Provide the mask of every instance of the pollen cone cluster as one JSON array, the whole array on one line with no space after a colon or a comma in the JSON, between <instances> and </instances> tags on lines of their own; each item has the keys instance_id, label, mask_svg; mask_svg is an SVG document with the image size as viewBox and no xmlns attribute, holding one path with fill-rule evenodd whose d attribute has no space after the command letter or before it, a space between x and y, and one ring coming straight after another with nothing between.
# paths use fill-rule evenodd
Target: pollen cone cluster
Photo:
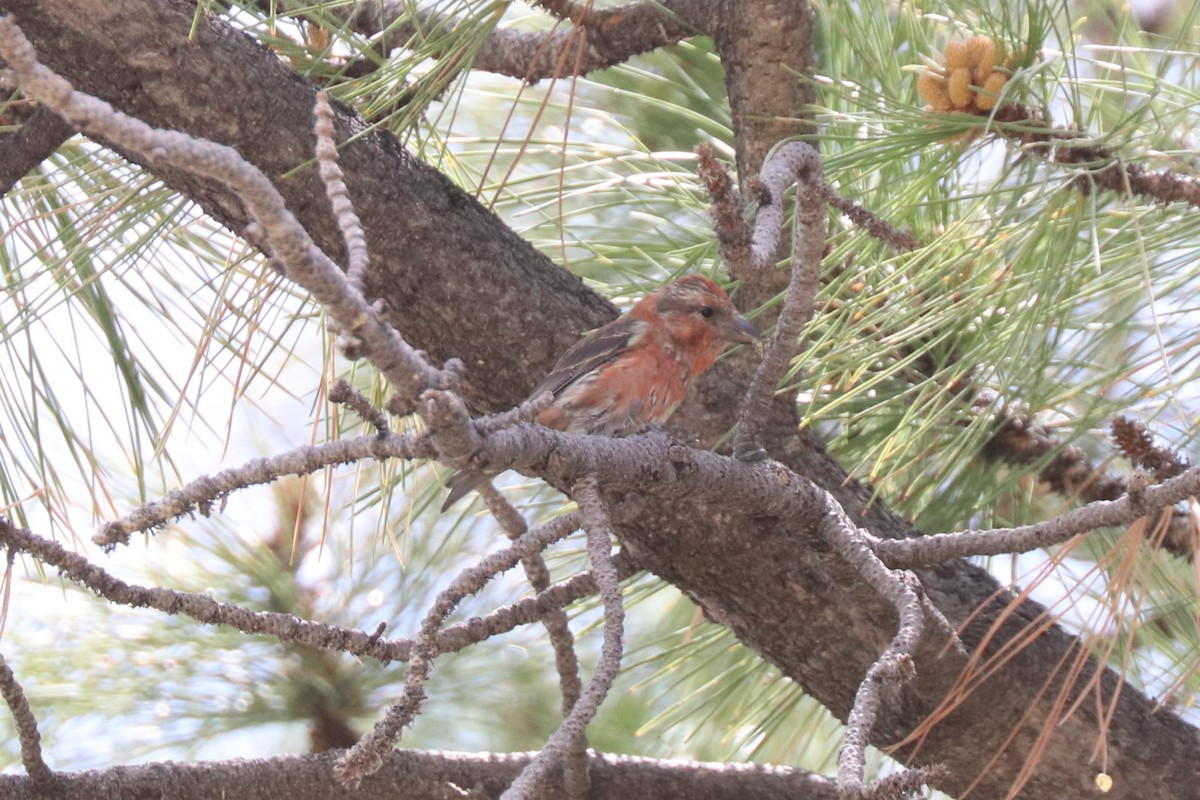
<instances>
[{"instance_id":1,"label":"pollen cone cluster","mask_svg":"<svg viewBox=\"0 0 1200 800\"><path fill-rule=\"evenodd\" d=\"M1009 78L1010 68L997 66L998 54L996 43L990 37L979 35L964 41L953 41L946 44L944 66L931 65L919 76L917 86L919 94L929 105L930 110L940 112L988 113L995 107L1002 89Z\"/></svg>"}]
</instances>

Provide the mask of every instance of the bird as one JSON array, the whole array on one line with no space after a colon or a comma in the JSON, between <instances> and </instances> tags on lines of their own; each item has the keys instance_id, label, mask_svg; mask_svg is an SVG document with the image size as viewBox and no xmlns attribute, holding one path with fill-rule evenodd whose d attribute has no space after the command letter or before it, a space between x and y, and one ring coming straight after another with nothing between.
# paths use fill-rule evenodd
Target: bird
<instances>
[{"instance_id":1,"label":"bird","mask_svg":"<svg viewBox=\"0 0 1200 800\"><path fill-rule=\"evenodd\" d=\"M534 417L537 423L562 432L624 437L666 422L685 397L690 386L731 343L750 344L762 338L757 326L739 314L725 291L707 277L692 273L649 292L617 319L591 332L567 350L528 398L535 399L550 391L554 400ZM447 482L450 492L442 508L444 512L495 474L472 468L457 471Z\"/></svg>"}]
</instances>

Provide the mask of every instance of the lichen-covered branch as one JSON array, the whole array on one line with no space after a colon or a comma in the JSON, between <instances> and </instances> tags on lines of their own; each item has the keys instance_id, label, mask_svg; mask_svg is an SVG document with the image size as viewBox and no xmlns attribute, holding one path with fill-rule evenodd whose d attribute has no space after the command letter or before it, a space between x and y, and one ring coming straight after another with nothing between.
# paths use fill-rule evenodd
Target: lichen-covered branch
<instances>
[{"instance_id":1,"label":"lichen-covered branch","mask_svg":"<svg viewBox=\"0 0 1200 800\"><path fill-rule=\"evenodd\" d=\"M791 277L770 345L751 382L738 415L738 427L734 442L734 455L739 458L762 458L767 455L762 446L761 425L775 389L802 348L799 337L812 317L825 245L827 223L822 188L824 181L819 155L811 145L793 142L782 146L764 167L761 180L765 191L759 207L751 248L754 260L759 267L768 266L777 248L783 220L782 204L784 190L794 182L797 186L797 207L794 231Z\"/></svg>"},{"instance_id":2,"label":"lichen-covered branch","mask_svg":"<svg viewBox=\"0 0 1200 800\"><path fill-rule=\"evenodd\" d=\"M36 783L46 782L54 775L43 759L40 735L37 722L22 688L11 668L0 654L0 693L11 713L19 744L22 762L29 777Z\"/></svg>"},{"instance_id":3,"label":"lichen-covered branch","mask_svg":"<svg viewBox=\"0 0 1200 800\"><path fill-rule=\"evenodd\" d=\"M23 553L54 569L73 582L116 604L150 608L169 614L183 614L203 623L225 625L249 634L269 635L279 640L385 661L408 661L413 645L411 639L385 639L367 632L298 618L291 614L251 610L216 600L207 595L176 591L161 587L145 587L120 580L79 554L67 550L60 544L13 525L0 517L0 544L13 553ZM438 653L453 652L542 619L556 609L561 609L582 598L596 593L597 587L592 571L585 571L535 594L489 613L443 629L438 633L436 644ZM629 560L618 556L615 560L621 579L636 572Z\"/></svg>"},{"instance_id":4,"label":"lichen-covered branch","mask_svg":"<svg viewBox=\"0 0 1200 800\"><path fill-rule=\"evenodd\" d=\"M142 506L120 519L103 524L93 539L95 543L108 548L129 542L131 534L152 529L180 516L191 513L210 514L214 504L234 491L251 486L268 483L287 475L306 475L333 465L356 463L367 458L382 460L389 458L431 458L437 455L428 437L389 433L385 435L364 436L305 446L274 456L253 459L245 464L196 479L156 500Z\"/></svg>"},{"instance_id":5,"label":"lichen-covered branch","mask_svg":"<svg viewBox=\"0 0 1200 800\"><path fill-rule=\"evenodd\" d=\"M326 92L322 91L317 94L314 106L314 133L317 139L315 150L319 174L325 186L338 227L345 241L347 257L346 278L350 285L359 291L363 291L366 272L369 262L369 254L364 230L351 201L337 157L333 112Z\"/></svg>"},{"instance_id":6,"label":"lichen-covered branch","mask_svg":"<svg viewBox=\"0 0 1200 800\"><path fill-rule=\"evenodd\" d=\"M1200 468L1192 468L1180 475L1155 486L1131 486L1127 495L1113 501L1097 501L1066 512L1052 519L1024 526L937 534L914 539L871 539L872 550L889 566L903 568L940 563L956 558L1024 552L1064 542L1076 535L1100 528L1126 525L1153 512L1200 494Z\"/></svg>"},{"instance_id":7,"label":"lichen-covered branch","mask_svg":"<svg viewBox=\"0 0 1200 800\"><path fill-rule=\"evenodd\" d=\"M471 800L497 797L536 753L472 753L448 751L397 750L388 755L380 772L357 787L339 785L332 773L337 753L280 756L194 762L172 761L55 774L52 796L26 776L0 774L0 796L14 800L121 800L168 797L172 800L210 800L235 797L239 800L275 800L295 796L337 800L448 800L454 787L471 787ZM783 797L811 800L836 800L834 781L803 770L766 764L701 762L678 759L667 760L588 752L588 765L597 779L588 800L685 797L689 800L778 800Z\"/></svg>"},{"instance_id":8,"label":"lichen-covered branch","mask_svg":"<svg viewBox=\"0 0 1200 800\"><path fill-rule=\"evenodd\" d=\"M710 211L722 255L732 274L745 280L755 280L758 272L773 269L784 223L784 193L793 184L797 186L797 208L793 232L792 261L790 276L771 342L744 397L739 413L733 453L740 458L765 458L761 431L774 391L803 348L799 337L812 317L826 241L826 203L833 205L870 233L895 247L913 248L915 240L856 204L837 195L825 180L819 154L813 146L802 142L786 142L771 156L754 185L758 201L757 215L752 228L746 223L739 194L709 148L698 149L700 176L713 201Z\"/></svg>"},{"instance_id":9,"label":"lichen-covered branch","mask_svg":"<svg viewBox=\"0 0 1200 800\"><path fill-rule=\"evenodd\" d=\"M403 696L365 736L338 761L338 778L345 783L354 783L373 773L382 765L384 756L391 750L402 729L413 721L426 695L424 684L429 675L433 660L438 656L437 635L447 618L464 598L479 591L495 576L517 565L523 559L540 552L578 527L579 514L567 514L521 536L508 547L487 556L455 577L438 596L423 621L409 657L409 671Z\"/></svg>"},{"instance_id":10,"label":"lichen-covered branch","mask_svg":"<svg viewBox=\"0 0 1200 800\"><path fill-rule=\"evenodd\" d=\"M587 549L593 565L593 573L601 595L604 617L601 657L592 678L571 711L535 758L531 761L502 796L500 800L525 800L532 797L548 771L574 749L576 743L583 739L588 724L597 712L619 671L623 648L624 609L617 571L612 561L611 546L611 527L598 490L598 483L594 477L588 476L576 483L573 493L579 503L581 516L588 540Z\"/></svg>"},{"instance_id":11,"label":"lichen-covered branch","mask_svg":"<svg viewBox=\"0 0 1200 800\"><path fill-rule=\"evenodd\" d=\"M818 524L818 530L825 542L851 565L869 584L895 607L899 622L897 631L885 651L876 659L859 685L852 708L846 721L847 728L838 757L838 783L841 797L865 799L876 796L877 786L863 782L866 750L885 693L912 678L915 673L913 658L919 645L925 622L925 611L919 595L919 581L912 574L897 574L888 569L872 550L865 532L857 529L831 495L822 492L819 498L825 509ZM916 789L925 778L921 776L912 776L916 783L909 789ZM953 638L952 628L942 632Z\"/></svg>"},{"instance_id":12,"label":"lichen-covered branch","mask_svg":"<svg viewBox=\"0 0 1200 800\"><path fill-rule=\"evenodd\" d=\"M534 32L500 29L493 30L477 50L471 63L472 68L535 83L548 78L563 77L561 66L564 59L572 64L572 74L581 75L626 62L633 56L674 44L698 32L696 26L685 16L672 12L673 2L637 2L567 15L574 24L546 32ZM451 26L457 23L452 17L429 10L419 10L412 18L413 4L399 0L363 0L351 8L330 10L346 19L351 29L363 35L385 37L385 51L403 46L423 29ZM582 52L574 56L582 41Z\"/></svg>"},{"instance_id":13,"label":"lichen-covered branch","mask_svg":"<svg viewBox=\"0 0 1200 800\"><path fill-rule=\"evenodd\" d=\"M561 607L549 610L542 620L555 656L555 664L560 684L562 713L565 719L579 699L582 689L578 658L574 647L575 641L566 612ZM491 513L509 538L515 540L526 533L528 526L524 516L487 480L479 488L479 493ZM566 763L564 786L569 800L581 799L586 792L587 779L586 766L586 738L577 743ZM549 568L541 554L535 554L521 560L522 566L529 582L536 592L540 593L548 589L551 583Z\"/></svg>"}]
</instances>

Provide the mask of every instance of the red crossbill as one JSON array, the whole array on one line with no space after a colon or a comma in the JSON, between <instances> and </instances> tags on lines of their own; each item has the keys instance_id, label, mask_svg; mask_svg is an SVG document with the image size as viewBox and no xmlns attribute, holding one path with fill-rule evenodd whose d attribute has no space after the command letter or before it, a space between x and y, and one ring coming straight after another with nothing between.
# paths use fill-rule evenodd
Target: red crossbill
<instances>
[{"instance_id":1,"label":"red crossbill","mask_svg":"<svg viewBox=\"0 0 1200 800\"><path fill-rule=\"evenodd\" d=\"M666 421L685 397L691 382L706 370L730 343L752 343L760 337L757 327L739 314L724 290L701 275L688 275L643 297L626 314L591 333L567 350L529 398L536 398L550 391L554 401L535 418L539 424L566 432L618 436L627 435ZM447 485L452 489L442 508L443 512L491 476L479 470L462 470L450 478Z\"/></svg>"}]
</instances>

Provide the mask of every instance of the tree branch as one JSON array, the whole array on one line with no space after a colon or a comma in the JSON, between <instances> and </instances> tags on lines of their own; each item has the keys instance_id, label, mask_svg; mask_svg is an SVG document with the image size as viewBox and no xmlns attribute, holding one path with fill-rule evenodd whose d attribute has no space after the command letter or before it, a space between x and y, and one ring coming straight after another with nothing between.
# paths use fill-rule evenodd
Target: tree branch
<instances>
[{"instance_id":1,"label":"tree branch","mask_svg":"<svg viewBox=\"0 0 1200 800\"><path fill-rule=\"evenodd\" d=\"M0 693L12 714L14 726L17 732L22 762L32 783L36 785L46 783L53 778L53 774L43 759L39 732L37 722L22 688L11 668L0 654Z\"/></svg>"},{"instance_id":2,"label":"tree branch","mask_svg":"<svg viewBox=\"0 0 1200 800\"><path fill-rule=\"evenodd\" d=\"M0 17L0 54L22 83L24 90L84 133L109 140L161 167L180 169L224 183L244 203L256 226L255 238L261 235L288 277L305 288L320 303L343 338L353 341L352 352L369 360L403 400L411 402L425 390L454 384L457 362L450 362L440 371L432 367L403 340L395 328L379 319L360 291L314 242L299 221L287 210L284 199L262 172L240 156L233 148L171 131L155 129L142 121L119 112L105 102L74 90L68 81L38 62L36 51L11 17Z\"/></svg>"},{"instance_id":3,"label":"tree branch","mask_svg":"<svg viewBox=\"0 0 1200 800\"><path fill-rule=\"evenodd\" d=\"M403 697L389 709L375 727L341 758L336 767L340 781L349 784L355 783L379 769L402 729L412 723L425 697L424 684L431 670L432 662L438 655L437 636L447 618L464 598L479 591L495 576L517 565L523 559L540 552L578 527L580 517L576 514L567 514L521 536L508 547L487 556L474 565L464 570L440 593L423 621L409 658L409 671Z\"/></svg>"},{"instance_id":4,"label":"tree branch","mask_svg":"<svg viewBox=\"0 0 1200 800\"><path fill-rule=\"evenodd\" d=\"M1128 525L1138 518L1200 494L1200 468L1194 468L1176 477L1154 486L1130 487L1129 494L1114 501L1097 501L1069 511L1050 520L1025 526L929 535L919 539L897 540L874 540L872 549L892 567L909 567L937 563L958 557L1024 552L1061 543L1076 535L1100 528Z\"/></svg>"},{"instance_id":5,"label":"tree branch","mask_svg":"<svg viewBox=\"0 0 1200 800\"><path fill-rule=\"evenodd\" d=\"M764 167L761 182L764 188L751 244L752 258L757 269L771 268L781 235L783 220L783 192L794 182L797 186L797 207L793 233L791 277L770 345L750 384L738 417L738 427L733 446L737 458L766 457L760 423L766 416L771 397L796 356L805 348L799 337L812 317L827 233L826 209L822 189L825 179L816 149L805 143L788 143L782 147Z\"/></svg>"},{"instance_id":6,"label":"tree branch","mask_svg":"<svg viewBox=\"0 0 1200 800\"><path fill-rule=\"evenodd\" d=\"M697 27L683 14L675 13L673 9L677 5L694 14L694 7L706 5L702 0L690 0L681 3L668 1L660 3L640 2L564 15L575 24L547 32L527 32L501 29L493 30L480 46L469 66L475 69L516 78L532 84L544 79L561 77L564 54L570 51L571 74L582 75L629 61L631 57L674 44L697 33ZM415 21L410 14L414 6L404 0L362 0L352 8L330 9L359 34L387 38L386 51L404 45L423 29L453 27L457 20L434 11L419 10ZM583 53L576 58L574 53L583 40Z\"/></svg>"},{"instance_id":7,"label":"tree branch","mask_svg":"<svg viewBox=\"0 0 1200 800\"><path fill-rule=\"evenodd\" d=\"M580 509L579 513L587 535L587 549L593 565L593 573L601 594L604 616L602 652L594 675L569 713L535 758L526 766L502 796L502 800L522 800L533 797L552 767L574 750L577 743L584 740L587 725L593 719L618 673L623 650L624 609L617 571L612 561L610 524L598 492L596 478L589 476L576 483L575 490Z\"/></svg>"},{"instance_id":8,"label":"tree branch","mask_svg":"<svg viewBox=\"0 0 1200 800\"><path fill-rule=\"evenodd\" d=\"M210 476L202 476L154 501L140 507L120 519L104 523L93 539L94 543L110 549L119 544L128 544L132 534L161 526L173 519L191 513L210 514L213 504L238 489L272 482L286 475L303 476L334 465L355 463L367 458L436 458L437 452L428 437L395 434L356 437L315 445L305 445L275 456L253 459L245 464L227 469Z\"/></svg>"},{"instance_id":9,"label":"tree branch","mask_svg":"<svg viewBox=\"0 0 1200 800\"><path fill-rule=\"evenodd\" d=\"M551 610L541 619L555 656L555 664L560 683L562 715L566 719L580 698L583 689L578 658L574 647L575 641L566 612L561 607ZM488 480L479 487L479 492L490 512L510 539L516 540L528 530L527 522L517 509ZM586 794L588 779L586 767L586 737L580 737L571 752L565 766L564 785L568 800L581 800ZM539 594L551 586L550 572L545 560L539 553L522 559L522 566L531 585Z\"/></svg>"},{"instance_id":10,"label":"tree branch","mask_svg":"<svg viewBox=\"0 0 1200 800\"><path fill-rule=\"evenodd\" d=\"M73 582L116 604L152 608L167 614L184 614L202 623L225 625L249 634L265 634L284 641L376 659L384 662L409 660L414 642L410 639L383 639L377 634L298 618L292 614L251 610L215 600L207 595L175 591L162 587L147 587L124 582L87 560L84 556L68 551L56 542L41 537L0 517L0 543L14 553L24 553L57 570ZM496 609L489 613L443 629L437 635L436 648L439 653L453 652L542 619L546 615L598 591L592 571L585 571L526 598ZM621 580L637 571L628 558L617 556L615 560Z\"/></svg>"},{"instance_id":11,"label":"tree branch","mask_svg":"<svg viewBox=\"0 0 1200 800\"><path fill-rule=\"evenodd\" d=\"M75 129L57 114L40 105L24 122L17 131L0 136L0 195L6 195L20 179L48 158L75 133Z\"/></svg>"},{"instance_id":12,"label":"tree branch","mask_svg":"<svg viewBox=\"0 0 1200 800\"><path fill-rule=\"evenodd\" d=\"M387 755L380 770L357 787L344 787L333 778L333 766L339 753L192 763L166 762L73 773L55 773L52 796L57 800L127 800L132 797L169 797L173 800L279 800L283 798L310 797L326 800L445 800L451 787L466 787L486 798L496 798L536 753L480 754L458 752L397 750ZM801 770L767 765L669 761L589 752L589 767L596 779L588 800L628 800L632 797L651 797L666 800L778 800L781 796L803 800L835 800L837 795L831 780ZM8 800L47 800L44 788L24 776L0 775L0 794Z\"/></svg>"}]
</instances>

